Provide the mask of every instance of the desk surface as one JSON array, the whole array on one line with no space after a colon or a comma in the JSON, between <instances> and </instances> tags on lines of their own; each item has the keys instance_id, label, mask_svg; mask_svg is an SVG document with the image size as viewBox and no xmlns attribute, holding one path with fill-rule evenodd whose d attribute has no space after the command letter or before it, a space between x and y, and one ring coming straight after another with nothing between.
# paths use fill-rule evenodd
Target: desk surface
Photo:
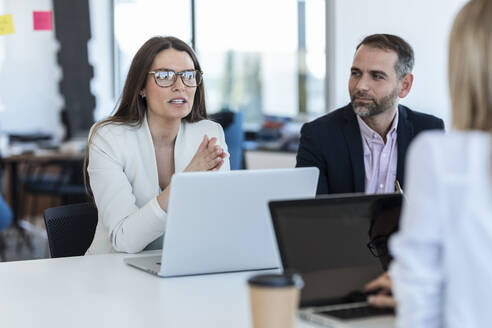
<instances>
[{"instance_id":1,"label":"desk surface","mask_svg":"<svg viewBox=\"0 0 492 328\"><path fill-rule=\"evenodd\" d=\"M125 265L122 260L129 254L110 254L106 255L0 263L0 327L131 327L198 327L203 328L238 327L250 327L249 299L246 280L256 272L247 272L172 278L161 278ZM315 327L300 320L296 323L298 328Z\"/></svg>"}]
</instances>

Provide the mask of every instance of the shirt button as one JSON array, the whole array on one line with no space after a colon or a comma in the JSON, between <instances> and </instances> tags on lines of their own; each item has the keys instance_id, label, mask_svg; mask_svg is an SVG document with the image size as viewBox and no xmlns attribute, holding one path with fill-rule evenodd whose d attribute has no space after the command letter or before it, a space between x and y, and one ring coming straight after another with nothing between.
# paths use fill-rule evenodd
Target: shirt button
<instances>
[{"instance_id":1,"label":"shirt button","mask_svg":"<svg viewBox=\"0 0 492 328\"><path fill-rule=\"evenodd\" d=\"M383 189L384 187L383 183L382 185L381 183L379 186L380 189Z\"/></svg>"}]
</instances>

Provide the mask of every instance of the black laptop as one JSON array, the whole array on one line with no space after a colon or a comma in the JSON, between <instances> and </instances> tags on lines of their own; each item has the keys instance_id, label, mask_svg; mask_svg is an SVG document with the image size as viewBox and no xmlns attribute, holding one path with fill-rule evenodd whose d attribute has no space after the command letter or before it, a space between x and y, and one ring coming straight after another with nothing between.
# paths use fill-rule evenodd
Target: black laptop
<instances>
[{"instance_id":1,"label":"black laptop","mask_svg":"<svg viewBox=\"0 0 492 328\"><path fill-rule=\"evenodd\" d=\"M402 200L402 195L398 193L373 195L357 194L332 195L308 200L273 201L269 205L284 271L293 271L301 273L305 284L301 296L299 315L303 318L324 325L336 327L337 323L364 322L364 326L392 326L394 321L393 311L389 309L379 309L371 307L366 301L367 295L363 290L364 285L384 272L391 259L387 246L388 237L398 229Z\"/></svg>"}]
</instances>

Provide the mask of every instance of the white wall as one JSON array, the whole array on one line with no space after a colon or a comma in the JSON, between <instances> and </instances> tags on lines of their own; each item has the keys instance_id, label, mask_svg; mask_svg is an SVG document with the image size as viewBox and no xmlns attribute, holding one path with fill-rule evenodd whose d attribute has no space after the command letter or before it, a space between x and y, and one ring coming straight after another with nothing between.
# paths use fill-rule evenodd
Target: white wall
<instances>
[{"instance_id":1,"label":"white wall","mask_svg":"<svg viewBox=\"0 0 492 328\"><path fill-rule=\"evenodd\" d=\"M328 77L333 84L333 95L330 106L332 110L349 103L348 86L348 81L350 69L356 45L367 35L375 33L387 33L399 35L412 45L415 53L414 83L411 93L400 102L413 109L439 116L444 119L448 128L450 127L450 109L447 86L447 53L448 35L455 15L467 0L373 0L369 1L353 0L326 0L334 2L334 41L333 75Z\"/></svg>"},{"instance_id":2,"label":"white wall","mask_svg":"<svg viewBox=\"0 0 492 328\"><path fill-rule=\"evenodd\" d=\"M0 0L0 15L7 14L13 14L15 33L8 35L0 35L0 127L1 131L24 132L40 131L54 133L59 136L63 131L59 119L59 113L64 101L58 93L58 83L61 78L61 71L56 63L58 44L54 35L54 31L33 31L33 10L52 10L52 2L48 0L31 0L27 1L11 0Z\"/></svg>"},{"instance_id":3,"label":"white wall","mask_svg":"<svg viewBox=\"0 0 492 328\"><path fill-rule=\"evenodd\" d=\"M0 35L0 130L17 133L38 131L50 133L55 133L56 137L61 137L63 132L59 114L64 104L64 100L59 93L58 84L62 76L62 72L57 62L57 53L59 46L54 31L33 31L32 12L36 10L52 10L52 0L31 0L27 1L11 0L0 0L0 15L7 14L12 14L16 33L9 35ZM91 91L96 97L95 119L99 119L110 114L114 106L112 86L112 47L111 0L90 0L91 32L92 36L88 44L89 62L94 67L94 77L91 81Z\"/></svg>"}]
</instances>

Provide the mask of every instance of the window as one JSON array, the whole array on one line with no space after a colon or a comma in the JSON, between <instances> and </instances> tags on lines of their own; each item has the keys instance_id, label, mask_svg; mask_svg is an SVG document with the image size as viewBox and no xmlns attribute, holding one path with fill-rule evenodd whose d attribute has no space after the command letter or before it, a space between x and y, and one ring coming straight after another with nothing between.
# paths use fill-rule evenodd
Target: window
<instances>
[{"instance_id":1,"label":"window","mask_svg":"<svg viewBox=\"0 0 492 328\"><path fill-rule=\"evenodd\" d=\"M115 78L116 94L118 98L122 91L131 61L138 50L148 39L154 36L165 35L173 35L189 43L191 39L191 28L190 1L156 0L114 0L114 22L115 44Z\"/></svg>"},{"instance_id":2,"label":"window","mask_svg":"<svg viewBox=\"0 0 492 328\"><path fill-rule=\"evenodd\" d=\"M121 92L131 59L139 47L152 35L173 35L190 42L192 32L192 2L195 8L195 48L204 72L208 112L213 113L225 108L243 112L247 123L261 122L263 115L296 117L300 112L315 115L325 113L325 0L319 0L199 0L185 1L139 0L129 1L115 0L115 36L117 47L117 94Z\"/></svg>"}]
</instances>

